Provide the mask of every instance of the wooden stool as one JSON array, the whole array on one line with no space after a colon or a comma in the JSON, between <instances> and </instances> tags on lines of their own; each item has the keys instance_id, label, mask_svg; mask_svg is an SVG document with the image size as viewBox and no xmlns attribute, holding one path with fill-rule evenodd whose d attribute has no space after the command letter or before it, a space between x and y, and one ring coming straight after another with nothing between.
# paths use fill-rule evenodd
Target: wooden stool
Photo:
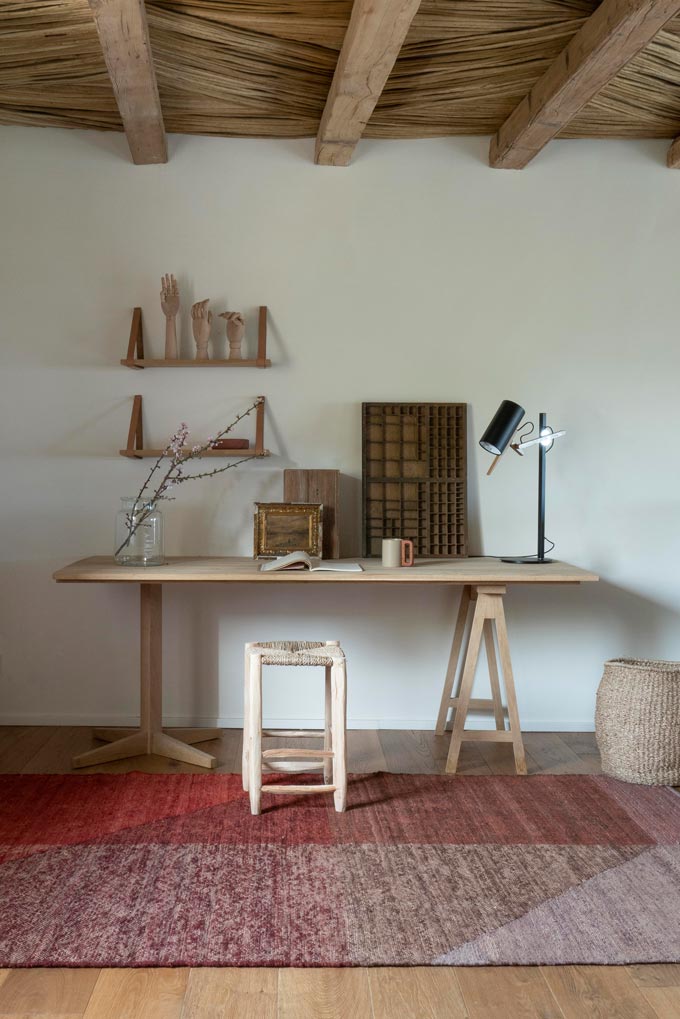
<instances>
[{"instance_id":1,"label":"wooden stool","mask_svg":"<svg viewBox=\"0 0 680 1019\"><path fill-rule=\"evenodd\" d=\"M266 785L266 791L277 794L333 792L336 811L345 811L347 785L346 762L346 663L344 654L337 641L321 642L299 642L276 641L245 644L244 732L243 753L243 787L250 795L251 814L260 814L263 767L270 771L291 772L323 768L324 785ZM262 730L262 669L263 665L286 666L325 666L325 731L297 730ZM285 736L323 739L323 749L274 749L262 751L262 736Z\"/></svg>"}]
</instances>

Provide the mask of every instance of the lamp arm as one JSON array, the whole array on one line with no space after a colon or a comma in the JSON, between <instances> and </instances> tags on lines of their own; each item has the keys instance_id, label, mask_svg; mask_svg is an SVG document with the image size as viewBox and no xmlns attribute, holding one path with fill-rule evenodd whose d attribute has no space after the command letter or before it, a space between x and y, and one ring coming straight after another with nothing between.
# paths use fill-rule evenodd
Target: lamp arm
<instances>
[{"instance_id":1,"label":"lamp arm","mask_svg":"<svg viewBox=\"0 0 680 1019\"><path fill-rule=\"evenodd\" d=\"M535 445L540 444L547 449L551 447L554 440L565 435L567 430L553 431L547 425L545 434L540 434L536 437L525 441L520 441L515 447L519 453L524 449Z\"/></svg>"}]
</instances>

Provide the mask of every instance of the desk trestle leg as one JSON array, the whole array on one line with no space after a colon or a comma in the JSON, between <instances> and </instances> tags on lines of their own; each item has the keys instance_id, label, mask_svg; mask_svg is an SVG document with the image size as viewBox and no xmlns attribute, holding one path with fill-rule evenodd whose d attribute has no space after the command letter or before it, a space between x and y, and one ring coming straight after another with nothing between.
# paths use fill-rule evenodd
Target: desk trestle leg
<instances>
[{"instance_id":1,"label":"desk trestle leg","mask_svg":"<svg viewBox=\"0 0 680 1019\"><path fill-rule=\"evenodd\" d=\"M512 742L517 773L523 775L527 773L524 749L521 733L503 604L506 587L501 585L477 585L463 589L435 732L441 736L446 728L449 709L453 709L452 737L446 767L446 773L456 772L462 741ZM472 693L481 644L484 637L492 697L488 699L473 699ZM469 710L493 710L495 730L466 730L464 726ZM505 687L509 727L506 731L496 650L497 641L502 675Z\"/></svg>"},{"instance_id":2,"label":"desk trestle leg","mask_svg":"<svg viewBox=\"0 0 680 1019\"><path fill-rule=\"evenodd\" d=\"M94 736L109 743L73 758L73 768L92 766L141 755L152 754L207 768L214 768L217 762L215 757L189 744L217 738L221 731L217 729L180 729L172 731L172 735L164 732L162 726L162 587L160 583L141 583L140 588L140 627L141 649L140 702L140 729L94 729Z\"/></svg>"}]
</instances>

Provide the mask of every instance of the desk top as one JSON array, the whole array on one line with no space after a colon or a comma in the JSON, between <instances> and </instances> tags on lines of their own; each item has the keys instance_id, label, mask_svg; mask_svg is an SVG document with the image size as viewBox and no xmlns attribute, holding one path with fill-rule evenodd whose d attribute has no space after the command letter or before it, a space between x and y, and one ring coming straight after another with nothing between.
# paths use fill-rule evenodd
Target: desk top
<instances>
[{"instance_id":1,"label":"desk top","mask_svg":"<svg viewBox=\"0 0 680 1019\"><path fill-rule=\"evenodd\" d=\"M75 562L55 572L53 576L57 582L108 582L147 583L203 582L296 583L407 583L457 584L578 583L599 580L598 576L578 567L558 561L549 564L533 565L505 563L493 558L472 558L452 560L417 560L413 568L384 568L379 559L359 559L364 572L290 571L260 573L260 561L245 557L169 557L163 566L135 567L117 565L112 557L96 556Z\"/></svg>"}]
</instances>

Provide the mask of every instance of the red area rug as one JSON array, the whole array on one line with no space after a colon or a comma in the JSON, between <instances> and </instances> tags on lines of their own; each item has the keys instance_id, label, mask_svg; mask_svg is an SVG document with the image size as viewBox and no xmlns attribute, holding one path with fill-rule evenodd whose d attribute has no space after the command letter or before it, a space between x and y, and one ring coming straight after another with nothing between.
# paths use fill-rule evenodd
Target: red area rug
<instances>
[{"instance_id":1,"label":"red area rug","mask_svg":"<svg viewBox=\"0 0 680 1019\"><path fill-rule=\"evenodd\" d=\"M347 813L335 814L330 797L263 797L263 815L252 818L237 775L134 775L55 776L0 776L0 966L332 966L529 964L667 962L680 960L680 797L671 790L635 787L604 778L583 776L469 777L378 774L351 778Z\"/></svg>"}]
</instances>

